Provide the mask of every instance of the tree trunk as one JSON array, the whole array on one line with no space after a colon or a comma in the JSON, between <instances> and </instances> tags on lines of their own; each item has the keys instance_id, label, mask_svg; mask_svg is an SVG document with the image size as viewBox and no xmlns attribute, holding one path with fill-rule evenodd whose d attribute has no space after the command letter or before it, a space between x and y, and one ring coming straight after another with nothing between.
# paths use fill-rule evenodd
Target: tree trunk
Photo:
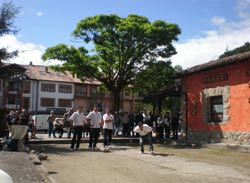
<instances>
[{"instance_id":1,"label":"tree trunk","mask_svg":"<svg viewBox=\"0 0 250 183\"><path fill-rule=\"evenodd\" d=\"M156 105L153 101L153 114L156 115Z\"/></svg>"},{"instance_id":2,"label":"tree trunk","mask_svg":"<svg viewBox=\"0 0 250 183\"><path fill-rule=\"evenodd\" d=\"M158 103L159 115L162 111L162 98L159 97L158 99Z\"/></svg>"},{"instance_id":3,"label":"tree trunk","mask_svg":"<svg viewBox=\"0 0 250 183\"><path fill-rule=\"evenodd\" d=\"M118 113L116 114L119 114L120 102L120 91L114 90L115 91L111 91L113 96L113 103L114 101L113 106L113 111L116 112Z\"/></svg>"}]
</instances>

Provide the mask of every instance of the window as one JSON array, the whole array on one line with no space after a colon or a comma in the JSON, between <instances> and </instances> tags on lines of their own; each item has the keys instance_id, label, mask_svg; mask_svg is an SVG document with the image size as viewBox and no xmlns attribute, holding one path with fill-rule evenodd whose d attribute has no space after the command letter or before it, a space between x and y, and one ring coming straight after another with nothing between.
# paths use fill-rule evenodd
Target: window
<instances>
[{"instance_id":1,"label":"window","mask_svg":"<svg viewBox=\"0 0 250 183\"><path fill-rule=\"evenodd\" d=\"M91 108L95 105L97 104L97 100L95 99L91 99L90 102L90 106Z\"/></svg>"},{"instance_id":2,"label":"window","mask_svg":"<svg viewBox=\"0 0 250 183\"><path fill-rule=\"evenodd\" d=\"M59 93L72 93L72 86L70 85L59 85Z\"/></svg>"},{"instance_id":3,"label":"window","mask_svg":"<svg viewBox=\"0 0 250 183\"><path fill-rule=\"evenodd\" d=\"M93 97L97 97L98 98L103 97L104 94L102 92L98 91L98 90L97 86L92 86L91 89L91 96Z\"/></svg>"},{"instance_id":4,"label":"window","mask_svg":"<svg viewBox=\"0 0 250 183\"><path fill-rule=\"evenodd\" d=\"M41 91L48 92L55 92L55 84L42 83L41 86Z\"/></svg>"},{"instance_id":5,"label":"window","mask_svg":"<svg viewBox=\"0 0 250 183\"><path fill-rule=\"evenodd\" d=\"M23 97L23 108L28 109L29 109L30 105L30 98L28 97Z\"/></svg>"},{"instance_id":6,"label":"window","mask_svg":"<svg viewBox=\"0 0 250 183\"><path fill-rule=\"evenodd\" d=\"M13 81L10 81L9 84L9 91L17 91L18 89L18 83Z\"/></svg>"},{"instance_id":7,"label":"window","mask_svg":"<svg viewBox=\"0 0 250 183\"><path fill-rule=\"evenodd\" d=\"M47 98L41 98L41 106L44 107L54 107L55 105L55 99Z\"/></svg>"},{"instance_id":8,"label":"window","mask_svg":"<svg viewBox=\"0 0 250 183\"><path fill-rule=\"evenodd\" d=\"M97 87L93 86L91 88L91 94L95 95L97 92Z\"/></svg>"},{"instance_id":9,"label":"window","mask_svg":"<svg viewBox=\"0 0 250 183\"><path fill-rule=\"evenodd\" d=\"M24 81L23 84L23 92L26 93L30 93L31 83L30 81Z\"/></svg>"},{"instance_id":10,"label":"window","mask_svg":"<svg viewBox=\"0 0 250 183\"><path fill-rule=\"evenodd\" d=\"M58 107L72 107L72 100L70 99L58 99Z\"/></svg>"},{"instance_id":11,"label":"window","mask_svg":"<svg viewBox=\"0 0 250 183\"><path fill-rule=\"evenodd\" d=\"M78 96L86 96L87 94L87 90L86 86L76 86L75 89L75 95Z\"/></svg>"},{"instance_id":12,"label":"window","mask_svg":"<svg viewBox=\"0 0 250 183\"><path fill-rule=\"evenodd\" d=\"M39 71L39 74L42 75L46 75L46 72L44 71Z\"/></svg>"},{"instance_id":13,"label":"window","mask_svg":"<svg viewBox=\"0 0 250 183\"><path fill-rule=\"evenodd\" d=\"M8 94L7 104L8 104L12 105L17 104L17 100L16 95L10 94L9 96Z\"/></svg>"},{"instance_id":14,"label":"window","mask_svg":"<svg viewBox=\"0 0 250 183\"><path fill-rule=\"evenodd\" d=\"M228 86L221 87L219 86L215 88L207 88L203 90L202 91L202 114L203 122L209 124L217 124L222 125L220 124L225 124L230 121L230 117L229 113L230 105L229 101L230 93L230 87Z\"/></svg>"},{"instance_id":15,"label":"window","mask_svg":"<svg viewBox=\"0 0 250 183\"><path fill-rule=\"evenodd\" d=\"M214 97L209 97L210 103L210 118L209 122L222 122L223 120L223 97L221 96L212 96Z\"/></svg>"}]
</instances>

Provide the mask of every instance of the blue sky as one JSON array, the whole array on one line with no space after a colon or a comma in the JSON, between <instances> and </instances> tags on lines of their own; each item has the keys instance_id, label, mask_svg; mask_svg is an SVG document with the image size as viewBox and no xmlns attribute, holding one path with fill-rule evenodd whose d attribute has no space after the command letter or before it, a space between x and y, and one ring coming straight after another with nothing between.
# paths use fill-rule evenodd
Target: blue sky
<instances>
[{"instance_id":1,"label":"blue sky","mask_svg":"<svg viewBox=\"0 0 250 183\"><path fill-rule=\"evenodd\" d=\"M31 61L35 64L49 65L54 63L48 62L42 62L40 57L46 48L62 43L78 46L83 45L83 43L75 43L70 35L77 23L82 19L99 14L116 14L122 17L125 17L130 14L136 14L147 17L150 21L161 20L176 24L180 27L182 32L179 36L179 41L174 43L177 50L178 54L171 58L174 65L181 65L184 69L190 67L215 59L227 49L233 49L242 45L246 42L250 42L250 0L155 0L12 0L13 4L22 8L15 22L19 30L18 34L14 36L10 35L6 36L0 38L0 47L4 46L10 49L18 49L21 51L18 58L10 62L27 64Z\"/></svg>"}]
</instances>

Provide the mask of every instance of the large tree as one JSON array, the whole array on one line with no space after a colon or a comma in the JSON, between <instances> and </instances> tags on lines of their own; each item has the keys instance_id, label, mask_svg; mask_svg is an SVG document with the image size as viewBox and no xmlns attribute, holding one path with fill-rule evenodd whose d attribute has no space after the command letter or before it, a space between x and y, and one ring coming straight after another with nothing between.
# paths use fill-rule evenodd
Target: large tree
<instances>
[{"instance_id":1,"label":"large tree","mask_svg":"<svg viewBox=\"0 0 250 183\"><path fill-rule=\"evenodd\" d=\"M63 65L55 68L59 70L69 70L81 78L86 78L91 77L101 81L106 88L113 94L114 100L114 108L119 111L120 93L127 85L135 85L137 80L137 74L144 70L146 65L152 62L156 62L160 58L164 59L169 57L176 53L176 51L172 44L173 41L177 41L177 35L181 32L179 28L176 24L166 23L165 21L159 20L151 22L145 17L134 15L130 15L125 18L112 14L110 15L97 15L92 17L88 17L80 21L72 34L77 39L89 43L94 46L94 51L90 53L82 47L78 48L61 44L54 47L48 48L42 58L45 60L48 59L57 59L64 61Z\"/></svg>"},{"instance_id":2,"label":"large tree","mask_svg":"<svg viewBox=\"0 0 250 183\"><path fill-rule=\"evenodd\" d=\"M155 94L160 91L160 90L169 86L173 86L173 81L172 77L174 72L174 68L171 66L171 62L169 61L160 61L156 63L150 63L145 69L145 70L138 74L137 79L138 77L138 82L134 88L142 94L143 94L145 103L152 104L153 108L153 113L155 113L157 108L158 108L158 112L161 112L162 103L164 102L165 98Z\"/></svg>"},{"instance_id":3,"label":"large tree","mask_svg":"<svg viewBox=\"0 0 250 183\"><path fill-rule=\"evenodd\" d=\"M6 34L15 34L17 33L17 29L14 24L14 20L19 12L20 7L16 7L12 4L11 0L10 2L4 1L0 7L0 36L2 36ZM17 51L9 52L8 52L7 48L3 47L4 48L0 48L0 66L3 60L4 61L5 61L15 56L17 56L18 52Z\"/></svg>"}]
</instances>

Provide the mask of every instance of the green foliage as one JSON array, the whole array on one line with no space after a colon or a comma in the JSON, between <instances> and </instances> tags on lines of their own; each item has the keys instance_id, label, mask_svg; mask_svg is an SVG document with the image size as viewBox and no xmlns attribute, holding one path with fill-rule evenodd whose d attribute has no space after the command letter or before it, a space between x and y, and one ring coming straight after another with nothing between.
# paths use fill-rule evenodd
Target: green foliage
<instances>
[{"instance_id":1,"label":"green foliage","mask_svg":"<svg viewBox=\"0 0 250 183\"><path fill-rule=\"evenodd\" d=\"M222 58L230 56L237 54L246 52L250 51L250 43L248 42L246 42L243 46L236 48L230 51L226 50L223 54L218 57L221 58Z\"/></svg>"},{"instance_id":2,"label":"green foliage","mask_svg":"<svg viewBox=\"0 0 250 183\"><path fill-rule=\"evenodd\" d=\"M0 64L1 62L1 61L6 60L7 60L14 57L18 55L18 51L17 50L12 52L7 52L9 51L5 48L0 48Z\"/></svg>"},{"instance_id":3,"label":"green foliage","mask_svg":"<svg viewBox=\"0 0 250 183\"><path fill-rule=\"evenodd\" d=\"M160 90L173 87L175 83L174 82L173 76L178 72L182 71L182 67L179 65L172 67L170 61L166 62L162 61L158 61L160 62L149 64L148 66L145 70L138 75L138 78L139 84L137 84L135 90L140 92L144 98L144 103L149 105L149 104L153 105L153 110L151 110L152 112L156 114L160 112L165 112L165 111L161 109L164 109L168 111L173 109L174 105L179 104L179 100L177 98L165 97L165 95L156 95Z\"/></svg>"},{"instance_id":4,"label":"green foliage","mask_svg":"<svg viewBox=\"0 0 250 183\"><path fill-rule=\"evenodd\" d=\"M119 102L119 94L126 86L138 84L137 79L137 75L144 71L146 67L152 63L156 62L159 57L165 59L176 53L176 51L171 42L178 40L176 35L180 34L180 29L176 24L172 24L159 20L151 23L146 17L135 15L130 15L126 18L122 18L116 15L113 14L109 15L98 15L91 17L87 17L79 22L72 34L74 38L95 45L94 54L90 55L84 48L75 48L60 44L52 48L48 48L43 56L43 60L50 59L57 59L64 62L60 69L65 70L69 70L82 78L91 77L101 81L107 89L113 93L114 97L116 97L115 102Z\"/></svg>"},{"instance_id":5,"label":"green foliage","mask_svg":"<svg viewBox=\"0 0 250 183\"><path fill-rule=\"evenodd\" d=\"M173 80L172 78L174 71L173 67L171 66L171 62L169 61L158 61L160 62L152 63L148 63L146 68L142 72L138 74L137 78L138 82L136 85L137 89L142 93L145 95L151 94L163 88L172 84L173 84Z\"/></svg>"},{"instance_id":6,"label":"green foliage","mask_svg":"<svg viewBox=\"0 0 250 183\"><path fill-rule=\"evenodd\" d=\"M17 33L17 30L15 26L14 25L14 20L19 12L19 9L21 8L16 7L10 2L4 1L2 5L0 7L0 36L2 36L5 34L13 34ZM7 60L15 56L17 56L18 52L17 51L9 52L8 51L6 48L0 48L0 65L2 61Z\"/></svg>"}]
</instances>

